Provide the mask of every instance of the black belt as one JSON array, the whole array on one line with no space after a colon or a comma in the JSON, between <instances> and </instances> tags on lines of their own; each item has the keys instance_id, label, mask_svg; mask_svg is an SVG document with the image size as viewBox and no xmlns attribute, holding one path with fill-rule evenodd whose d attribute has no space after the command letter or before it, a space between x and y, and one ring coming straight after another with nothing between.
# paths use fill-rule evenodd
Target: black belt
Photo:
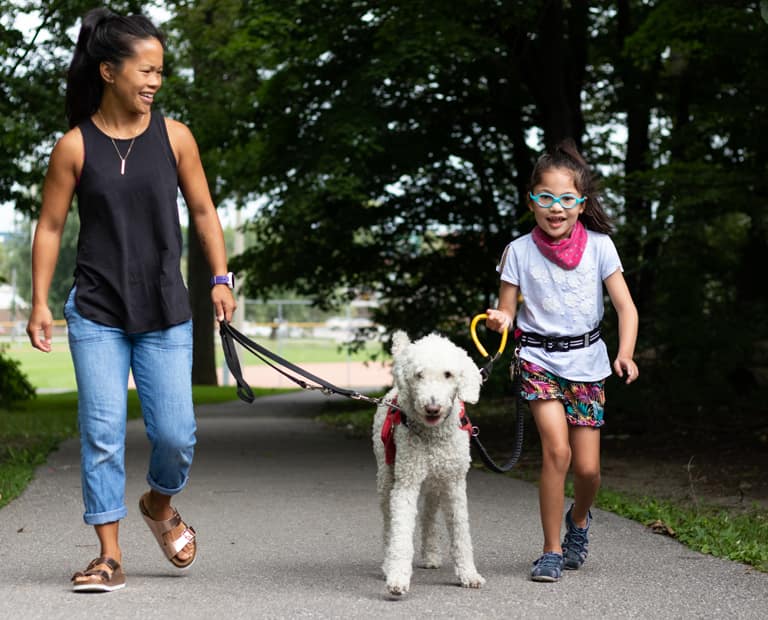
<instances>
[{"instance_id":1,"label":"black belt","mask_svg":"<svg viewBox=\"0 0 768 620\"><path fill-rule=\"evenodd\" d=\"M563 352L578 349L585 348L595 343L600 340L601 334L600 326L593 330L580 336L552 337L541 336L537 334L522 332L519 339L520 345L544 349L547 351L554 351Z\"/></svg>"}]
</instances>

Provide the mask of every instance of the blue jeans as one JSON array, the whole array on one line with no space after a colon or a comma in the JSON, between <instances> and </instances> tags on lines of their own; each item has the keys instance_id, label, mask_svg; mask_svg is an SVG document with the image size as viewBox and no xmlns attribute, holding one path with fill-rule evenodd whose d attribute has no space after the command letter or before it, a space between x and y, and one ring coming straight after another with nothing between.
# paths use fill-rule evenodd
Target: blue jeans
<instances>
[{"instance_id":1,"label":"blue jeans","mask_svg":"<svg viewBox=\"0 0 768 620\"><path fill-rule=\"evenodd\" d=\"M81 445L81 474L83 498L85 507L84 520L87 524L96 525L118 521L126 516L125 495L125 444L128 377L131 369L140 401L147 435L152 445L147 479L150 488L167 495L177 494L186 485L194 451L196 426L192 400L191 378L192 360L192 325L190 321L165 329L137 334L126 334L122 329L106 326L89 320L80 315L75 305L73 287L64 308L71 354L74 364L78 390L78 422Z\"/></svg>"}]
</instances>

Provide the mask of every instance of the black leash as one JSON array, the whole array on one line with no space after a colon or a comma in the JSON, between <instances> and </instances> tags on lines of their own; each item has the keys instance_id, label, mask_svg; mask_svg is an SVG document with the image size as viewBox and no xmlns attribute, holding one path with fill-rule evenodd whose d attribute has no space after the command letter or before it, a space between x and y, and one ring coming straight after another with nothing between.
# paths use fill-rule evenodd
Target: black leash
<instances>
[{"instance_id":1,"label":"black leash","mask_svg":"<svg viewBox=\"0 0 768 620\"><path fill-rule=\"evenodd\" d=\"M513 366L513 392L516 396L516 405L515 409L516 415L516 421L515 440L510 458L507 462L502 465L497 464L489 454L479 439L479 429L474 426L471 435L471 440L485 466L490 470L496 473L506 473L510 471L517 465L522 453L525 422L521 405L522 398L520 394L520 378L519 341L515 341L515 346ZM483 383L488 380L494 361L499 357L502 349L494 356L487 356L488 360L481 370Z\"/></svg>"},{"instance_id":2,"label":"black leash","mask_svg":"<svg viewBox=\"0 0 768 620\"><path fill-rule=\"evenodd\" d=\"M241 367L235 349L235 342L239 343L244 348L269 366L302 388L308 390L320 390L327 395L334 394L357 400L362 400L377 405L385 405L402 411L397 405L379 398L374 398L356 391L339 387L307 371L287 360L277 355L265 347L250 339L236 329L228 321L221 321L219 331L221 338L226 363L237 384L237 393L239 398L248 403L253 403L255 397L250 387L243 377ZM282 368L289 369L299 377L289 373ZM300 377L308 380L317 385L312 385Z\"/></svg>"}]
</instances>

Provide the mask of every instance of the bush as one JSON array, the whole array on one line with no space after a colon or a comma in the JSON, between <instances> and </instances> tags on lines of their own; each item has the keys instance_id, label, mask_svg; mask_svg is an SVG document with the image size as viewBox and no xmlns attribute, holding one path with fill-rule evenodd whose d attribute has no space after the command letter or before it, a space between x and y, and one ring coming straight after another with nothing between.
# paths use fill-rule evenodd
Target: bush
<instances>
[{"instance_id":1,"label":"bush","mask_svg":"<svg viewBox=\"0 0 768 620\"><path fill-rule=\"evenodd\" d=\"M18 361L9 358L4 354L4 350L0 347L0 408L9 408L15 403L32 399L36 394L35 389L20 368Z\"/></svg>"}]
</instances>

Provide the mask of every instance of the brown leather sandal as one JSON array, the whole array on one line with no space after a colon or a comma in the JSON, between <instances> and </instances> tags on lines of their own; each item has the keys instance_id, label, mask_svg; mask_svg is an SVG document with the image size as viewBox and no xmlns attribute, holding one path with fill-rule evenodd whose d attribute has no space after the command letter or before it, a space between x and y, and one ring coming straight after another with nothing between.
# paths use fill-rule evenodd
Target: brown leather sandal
<instances>
[{"instance_id":1,"label":"brown leather sandal","mask_svg":"<svg viewBox=\"0 0 768 620\"><path fill-rule=\"evenodd\" d=\"M144 493L139 502L139 508L142 516L155 537L159 545L170 562L179 569L188 569L196 559L197 547L195 539L196 535L195 530L182 520L178 512L174 509L174 514L170 519L159 521L152 519L147 507L149 493ZM183 561L177 558L178 553L190 543L193 544L192 556Z\"/></svg>"},{"instance_id":2,"label":"brown leather sandal","mask_svg":"<svg viewBox=\"0 0 768 620\"><path fill-rule=\"evenodd\" d=\"M71 580L74 584L73 591L78 592L110 592L124 587L126 582L125 575L120 564L113 559L105 556L94 559L90 562L85 571L79 571L72 576ZM106 566L107 570L100 568L96 568L99 566Z\"/></svg>"}]
</instances>

